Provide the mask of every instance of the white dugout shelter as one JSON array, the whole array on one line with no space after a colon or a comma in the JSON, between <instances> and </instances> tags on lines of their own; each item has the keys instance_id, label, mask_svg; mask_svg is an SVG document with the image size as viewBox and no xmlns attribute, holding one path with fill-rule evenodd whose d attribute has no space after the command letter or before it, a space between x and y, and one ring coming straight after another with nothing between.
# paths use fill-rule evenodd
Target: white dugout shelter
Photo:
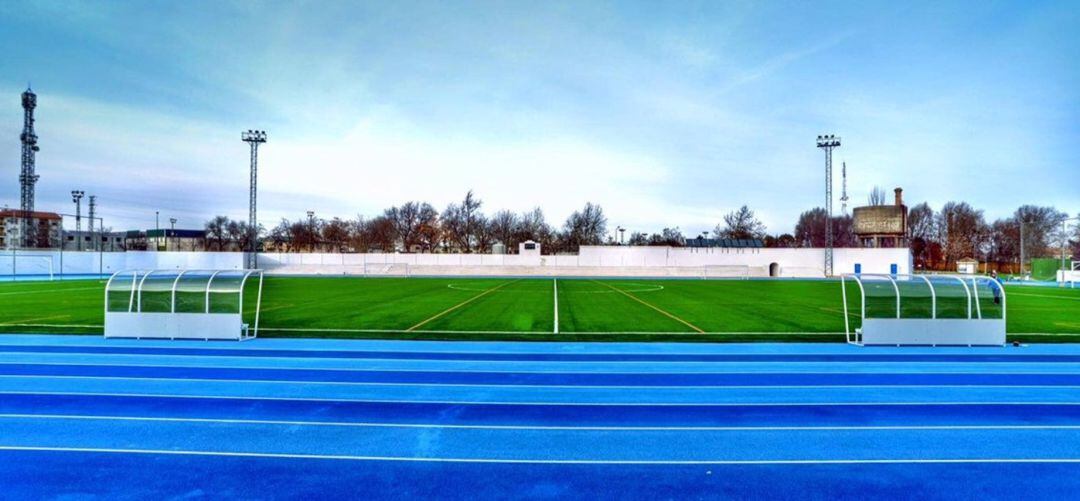
<instances>
[{"instance_id":1,"label":"white dugout shelter","mask_svg":"<svg viewBox=\"0 0 1080 501\"><path fill-rule=\"evenodd\" d=\"M263 270L129 270L113 273L105 286L105 313L104 336L110 338L204 339L241 340L257 337L263 278ZM245 304L245 289L253 277L258 279L251 285L255 296L250 304ZM244 321L245 313L253 320L250 325Z\"/></svg>"},{"instance_id":2,"label":"white dugout shelter","mask_svg":"<svg viewBox=\"0 0 1080 501\"><path fill-rule=\"evenodd\" d=\"M984 276L856 274L842 276L842 284L847 342L861 345L1003 345L1006 341L1006 299L1004 287L996 279ZM861 319L861 327L851 330L851 316Z\"/></svg>"}]
</instances>

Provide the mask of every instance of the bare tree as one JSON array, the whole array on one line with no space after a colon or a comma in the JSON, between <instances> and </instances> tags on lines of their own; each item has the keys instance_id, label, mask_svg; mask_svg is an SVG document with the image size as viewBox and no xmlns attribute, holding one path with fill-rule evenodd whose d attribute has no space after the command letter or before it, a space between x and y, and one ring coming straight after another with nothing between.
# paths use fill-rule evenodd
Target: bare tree
<instances>
[{"instance_id":1,"label":"bare tree","mask_svg":"<svg viewBox=\"0 0 1080 501\"><path fill-rule=\"evenodd\" d=\"M486 222L480 210L483 202L474 195L473 191L469 190L460 204L451 203L443 213L442 225L445 236L462 252L469 253L476 249Z\"/></svg>"},{"instance_id":2,"label":"bare tree","mask_svg":"<svg viewBox=\"0 0 1080 501\"><path fill-rule=\"evenodd\" d=\"M398 207L393 207L385 211L385 217L393 223L396 236L404 248L404 252L411 252L413 247L417 245L423 246L426 241L430 240L431 233L423 234L425 227L437 225L438 213L430 204L418 202L408 202Z\"/></svg>"},{"instance_id":3,"label":"bare tree","mask_svg":"<svg viewBox=\"0 0 1080 501\"><path fill-rule=\"evenodd\" d=\"M518 228L520 223L517 215L510 211L506 210L501 210L492 215L489 226L492 237L496 242L501 242L505 247L507 252L512 252L516 247L518 242L517 240Z\"/></svg>"},{"instance_id":4,"label":"bare tree","mask_svg":"<svg viewBox=\"0 0 1080 501\"><path fill-rule=\"evenodd\" d=\"M569 216L564 225L563 246L565 251L576 252L583 245L597 245L603 242L606 231L607 220L600 206L590 202L580 211L575 211Z\"/></svg>"},{"instance_id":5,"label":"bare tree","mask_svg":"<svg viewBox=\"0 0 1080 501\"><path fill-rule=\"evenodd\" d=\"M909 209L907 222L910 239L910 246L915 264L920 268L927 268L930 264L929 260L931 247L936 235L934 211L926 202L914 206Z\"/></svg>"},{"instance_id":6,"label":"bare tree","mask_svg":"<svg viewBox=\"0 0 1080 501\"><path fill-rule=\"evenodd\" d=\"M714 229L714 235L718 238L751 239L762 239L765 235L765 226L755 216L754 212L744 205L742 207L724 216L724 225L717 225Z\"/></svg>"},{"instance_id":7,"label":"bare tree","mask_svg":"<svg viewBox=\"0 0 1080 501\"><path fill-rule=\"evenodd\" d=\"M350 234L350 227L349 223L339 218L335 217L323 225L321 239L328 247L328 249L334 252L345 252L347 243L348 243Z\"/></svg>"},{"instance_id":8,"label":"bare tree","mask_svg":"<svg viewBox=\"0 0 1080 501\"><path fill-rule=\"evenodd\" d=\"M291 250L287 247L291 243L289 229L290 225L289 221L283 218L270 232L269 238L275 249L282 250Z\"/></svg>"},{"instance_id":9,"label":"bare tree","mask_svg":"<svg viewBox=\"0 0 1080 501\"><path fill-rule=\"evenodd\" d=\"M518 220L518 224L515 230L514 240L519 243L529 240L540 243L542 252L550 252L554 251L554 244L555 236L553 230L546 220L542 210L538 206L531 211L527 212L521 214Z\"/></svg>"},{"instance_id":10,"label":"bare tree","mask_svg":"<svg viewBox=\"0 0 1080 501\"><path fill-rule=\"evenodd\" d=\"M205 230L207 243L206 247L211 250L223 251L228 238L228 234L229 218L219 214L207 222L205 226Z\"/></svg>"},{"instance_id":11,"label":"bare tree","mask_svg":"<svg viewBox=\"0 0 1080 501\"><path fill-rule=\"evenodd\" d=\"M989 229L984 220L982 211L973 208L965 202L947 202L937 216L936 226L938 231L938 239L942 244L947 267L951 267L957 260L967 257L979 258L989 233Z\"/></svg>"},{"instance_id":12,"label":"bare tree","mask_svg":"<svg viewBox=\"0 0 1080 501\"><path fill-rule=\"evenodd\" d=\"M651 235L648 239L648 245L653 246L662 246L681 247L685 245L686 241L685 237L679 228L665 228L659 233Z\"/></svg>"},{"instance_id":13,"label":"bare tree","mask_svg":"<svg viewBox=\"0 0 1080 501\"><path fill-rule=\"evenodd\" d=\"M1044 207L1032 205L1023 205L1015 211L1013 218L1018 224L1022 222L1023 238L1023 253L1028 258L1054 255L1059 247L1054 245L1055 241L1059 241L1059 233L1063 221L1068 218L1068 214L1057 210L1052 207Z\"/></svg>"},{"instance_id":14,"label":"bare tree","mask_svg":"<svg viewBox=\"0 0 1080 501\"><path fill-rule=\"evenodd\" d=\"M885 190L878 186L874 186L870 192L868 196L868 205L873 206L881 206L886 205L887 201L887 196Z\"/></svg>"}]
</instances>

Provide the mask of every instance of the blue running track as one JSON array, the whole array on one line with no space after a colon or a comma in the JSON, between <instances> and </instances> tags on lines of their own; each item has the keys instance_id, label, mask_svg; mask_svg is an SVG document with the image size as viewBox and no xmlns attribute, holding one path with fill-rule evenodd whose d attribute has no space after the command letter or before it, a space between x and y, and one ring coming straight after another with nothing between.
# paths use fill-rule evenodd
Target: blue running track
<instances>
[{"instance_id":1,"label":"blue running track","mask_svg":"<svg viewBox=\"0 0 1080 501\"><path fill-rule=\"evenodd\" d=\"M89 337L0 335L0 484L3 498L358 498L579 498L769 498L1064 499L1080 497L1080 345L1059 345L995 348L871 348L817 344L619 344L262 340L240 343L129 341Z\"/></svg>"}]
</instances>

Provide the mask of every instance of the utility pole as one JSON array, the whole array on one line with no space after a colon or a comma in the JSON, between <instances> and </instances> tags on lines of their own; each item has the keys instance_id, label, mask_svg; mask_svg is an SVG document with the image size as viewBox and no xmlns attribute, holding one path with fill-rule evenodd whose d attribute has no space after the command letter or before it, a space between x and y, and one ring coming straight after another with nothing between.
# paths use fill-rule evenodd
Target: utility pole
<instances>
[{"instance_id":1,"label":"utility pole","mask_svg":"<svg viewBox=\"0 0 1080 501\"><path fill-rule=\"evenodd\" d=\"M97 250L100 238L94 237L96 210L96 195L90 195L88 205L89 218L88 227L88 231L92 239L91 250Z\"/></svg>"},{"instance_id":2,"label":"utility pole","mask_svg":"<svg viewBox=\"0 0 1080 501\"><path fill-rule=\"evenodd\" d=\"M309 222L309 234L311 241L310 248L311 252L314 252L316 238L315 231L315 220L314 218L315 212L311 210L307 210L307 215Z\"/></svg>"},{"instance_id":3,"label":"utility pole","mask_svg":"<svg viewBox=\"0 0 1080 501\"><path fill-rule=\"evenodd\" d=\"M847 204L849 200L846 188L847 187L846 162L842 162L842 194L840 200L842 203L842 214L846 216L847 214Z\"/></svg>"},{"instance_id":4,"label":"utility pole","mask_svg":"<svg viewBox=\"0 0 1080 501\"><path fill-rule=\"evenodd\" d=\"M71 190L72 199L76 207L76 232L77 250L82 251L82 242L83 238L81 234L81 200L85 193L81 190Z\"/></svg>"},{"instance_id":5,"label":"utility pole","mask_svg":"<svg viewBox=\"0 0 1080 501\"><path fill-rule=\"evenodd\" d=\"M180 250L177 247L177 240L175 232L175 224L178 218L172 217L169 219L170 223L170 233L173 240L173 251ZM166 239L166 247L168 251L168 239Z\"/></svg>"},{"instance_id":6,"label":"utility pole","mask_svg":"<svg viewBox=\"0 0 1080 501\"><path fill-rule=\"evenodd\" d=\"M825 208L826 214L826 241L824 265L825 276L829 277L833 276L833 244L832 221L832 153L833 149L840 146L841 142L841 138L834 135L818 135L816 145L825 151L825 188L826 204Z\"/></svg>"},{"instance_id":7,"label":"utility pole","mask_svg":"<svg viewBox=\"0 0 1080 501\"><path fill-rule=\"evenodd\" d=\"M256 242L258 234L257 215L257 164L258 146L268 141L266 131L254 130L248 130L242 133L242 140L250 145L250 173L249 196L249 211L248 230L251 234L248 240L248 248L247 267L254 270L257 266L257 251Z\"/></svg>"}]
</instances>

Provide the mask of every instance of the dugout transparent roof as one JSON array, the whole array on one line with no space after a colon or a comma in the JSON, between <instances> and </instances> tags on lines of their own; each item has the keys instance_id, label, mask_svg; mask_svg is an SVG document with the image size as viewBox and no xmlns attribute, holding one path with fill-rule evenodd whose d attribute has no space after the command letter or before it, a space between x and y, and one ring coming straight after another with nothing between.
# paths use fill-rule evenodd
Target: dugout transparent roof
<instances>
[{"instance_id":1,"label":"dugout transparent roof","mask_svg":"<svg viewBox=\"0 0 1080 501\"><path fill-rule=\"evenodd\" d=\"M113 273L106 285L105 310L109 312L150 313L218 313L239 314L243 313L245 288L251 285L257 285L255 300L256 309L261 298L262 270L126 270ZM250 280L257 277L257 282Z\"/></svg>"},{"instance_id":2,"label":"dugout transparent roof","mask_svg":"<svg viewBox=\"0 0 1080 501\"><path fill-rule=\"evenodd\" d=\"M859 274L842 276L846 309L849 299L859 299L860 303L851 304L862 318L910 318L1005 319L1005 291L1001 283L991 277L955 275L908 275Z\"/></svg>"}]
</instances>

